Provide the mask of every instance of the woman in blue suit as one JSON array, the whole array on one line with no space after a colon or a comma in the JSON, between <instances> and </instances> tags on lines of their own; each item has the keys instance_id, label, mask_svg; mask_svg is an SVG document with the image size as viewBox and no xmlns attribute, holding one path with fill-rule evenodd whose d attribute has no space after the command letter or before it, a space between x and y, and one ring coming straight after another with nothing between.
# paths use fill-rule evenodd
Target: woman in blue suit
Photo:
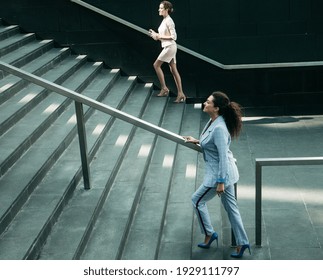
<instances>
[{"instance_id":1,"label":"woman in blue suit","mask_svg":"<svg viewBox=\"0 0 323 280\"><path fill-rule=\"evenodd\" d=\"M213 228L210 218L206 203L217 195L221 197L222 204L228 215L237 244L237 251L231 254L231 257L237 258L241 258L245 250L248 249L250 254L250 245L242 221L235 197L234 188L234 184L239 180L239 173L232 153L229 148L232 139L238 137L242 126L242 115L240 105L230 101L227 95L221 92L215 92L209 96L204 104L203 111L209 114L210 120L203 130L199 140L189 136L183 137L186 141L201 145L206 170L203 182L193 195L192 200L197 216L202 233L206 236L203 243L198 244L199 247L208 249L214 240L218 241L218 235Z\"/></svg>"}]
</instances>

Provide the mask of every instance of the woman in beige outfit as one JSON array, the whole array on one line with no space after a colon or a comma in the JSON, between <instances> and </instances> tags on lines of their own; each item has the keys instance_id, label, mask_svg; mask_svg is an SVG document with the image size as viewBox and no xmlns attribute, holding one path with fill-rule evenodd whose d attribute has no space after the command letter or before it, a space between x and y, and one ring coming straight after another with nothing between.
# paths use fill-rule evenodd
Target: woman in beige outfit
<instances>
[{"instance_id":1,"label":"woman in beige outfit","mask_svg":"<svg viewBox=\"0 0 323 280\"><path fill-rule=\"evenodd\" d=\"M161 67L164 62L168 63L172 74L174 78L178 93L175 102L178 103L183 102L187 99L183 92L181 78L176 65L176 58L177 46L176 42L177 36L174 22L169 14L173 12L173 5L168 1L162 1L159 6L159 15L163 16L163 20L160 25L157 33L151 29L149 31L151 37L155 40L160 40L163 49L157 58L153 65L160 83L161 87L161 91L157 96L163 97L164 96L168 96L169 90L167 86L165 81L164 74Z\"/></svg>"}]
</instances>

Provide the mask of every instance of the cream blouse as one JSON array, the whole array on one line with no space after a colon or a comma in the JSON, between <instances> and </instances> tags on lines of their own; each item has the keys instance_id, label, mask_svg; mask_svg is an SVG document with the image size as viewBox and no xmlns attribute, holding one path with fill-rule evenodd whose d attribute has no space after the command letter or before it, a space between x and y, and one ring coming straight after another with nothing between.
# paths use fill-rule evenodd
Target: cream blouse
<instances>
[{"instance_id":1,"label":"cream blouse","mask_svg":"<svg viewBox=\"0 0 323 280\"><path fill-rule=\"evenodd\" d=\"M163 48L170 45L175 44L175 42L177 38L177 36L175 28L175 24L171 17L169 15L165 17L161 23L158 29L158 33L162 36L171 36L172 39L171 40L167 39L168 40L162 39L161 40L161 44Z\"/></svg>"}]
</instances>

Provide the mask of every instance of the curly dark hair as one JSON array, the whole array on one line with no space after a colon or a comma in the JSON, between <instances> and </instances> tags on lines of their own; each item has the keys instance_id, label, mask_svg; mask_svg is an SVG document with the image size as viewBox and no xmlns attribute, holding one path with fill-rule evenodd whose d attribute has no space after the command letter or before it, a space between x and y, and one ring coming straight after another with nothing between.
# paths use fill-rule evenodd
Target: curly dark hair
<instances>
[{"instance_id":1,"label":"curly dark hair","mask_svg":"<svg viewBox=\"0 0 323 280\"><path fill-rule=\"evenodd\" d=\"M227 126L229 132L232 138L238 138L242 128L242 110L241 106L237 103L232 101L230 101L229 97L224 93L220 91L217 91L212 93L214 106L219 108L219 115L222 115L224 119Z\"/></svg>"}]
</instances>

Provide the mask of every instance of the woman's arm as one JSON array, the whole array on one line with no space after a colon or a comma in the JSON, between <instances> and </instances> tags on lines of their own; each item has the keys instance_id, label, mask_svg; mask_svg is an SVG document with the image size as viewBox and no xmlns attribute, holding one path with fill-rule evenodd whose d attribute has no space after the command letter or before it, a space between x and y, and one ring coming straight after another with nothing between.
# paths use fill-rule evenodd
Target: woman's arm
<instances>
[{"instance_id":1,"label":"woman's arm","mask_svg":"<svg viewBox=\"0 0 323 280\"><path fill-rule=\"evenodd\" d=\"M228 151L229 147L228 138L228 133L225 127L219 126L213 132L213 140L216 147L218 151L219 161L219 166L217 183L223 183L225 182L228 171Z\"/></svg>"},{"instance_id":2,"label":"woman's arm","mask_svg":"<svg viewBox=\"0 0 323 280\"><path fill-rule=\"evenodd\" d=\"M167 29L170 34L171 35L164 35L159 39L168 40L172 40L176 41L177 39L177 34L175 29L175 25L174 21L170 18L168 18L166 22L165 21L167 28Z\"/></svg>"}]
</instances>

